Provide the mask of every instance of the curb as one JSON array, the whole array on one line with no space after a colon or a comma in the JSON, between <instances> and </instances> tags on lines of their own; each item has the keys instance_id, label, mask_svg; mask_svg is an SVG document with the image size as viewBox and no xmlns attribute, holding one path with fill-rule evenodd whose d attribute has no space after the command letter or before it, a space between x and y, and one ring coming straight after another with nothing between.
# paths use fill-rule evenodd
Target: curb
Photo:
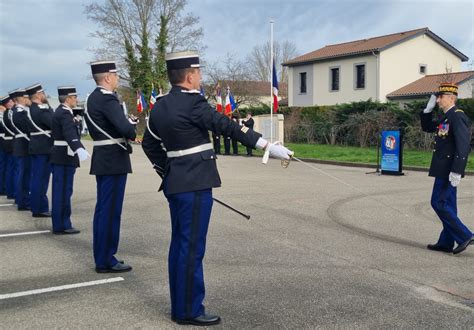
<instances>
[{"instance_id":1,"label":"curb","mask_svg":"<svg viewBox=\"0 0 474 330\"><path fill-rule=\"evenodd\" d=\"M360 163L347 162L339 161L327 160L323 160L311 158L298 158L306 162L311 163L315 163L332 165L348 167L365 168L377 169L377 165L372 164ZM415 171L420 172L428 172L428 168L423 167L411 166L403 166L403 170ZM474 176L474 171L465 171L465 176Z\"/></svg>"}]
</instances>

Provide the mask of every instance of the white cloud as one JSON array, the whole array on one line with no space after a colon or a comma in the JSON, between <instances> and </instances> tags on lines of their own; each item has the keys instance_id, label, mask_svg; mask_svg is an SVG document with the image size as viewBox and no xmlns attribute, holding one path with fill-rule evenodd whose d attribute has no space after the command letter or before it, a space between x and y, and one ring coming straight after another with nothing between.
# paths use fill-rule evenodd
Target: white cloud
<instances>
[{"instance_id":1,"label":"white cloud","mask_svg":"<svg viewBox=\"0 0 474 330\"><path fill-rule=\"evenodd\" d=\"M268 41L270 37L269 19L275 19L274 32L275 40L289 40L294 42L301 54L331 44L355 40L424 27L428 27L435 33L472 59L473 55L473 1L420 1L398 0L381 1L369 0L362 1L266 0L188 0L187 10L200 17L200 24L204 30L204 43L207 47L205 54L206 59L211 61L222 60L227 53L235 54L237 58L244 59L254 46ZM34 82L41 82L52 95L58 85L74 84L83 96L95 86L89 78L90 72L88 64L95 56L89 51L100 41L89 36L96 28L84 15L84 5L93 0L0 0L0 94L4 94L9 90L19 87L25 87Z\"/></svg>"}]
</instances>

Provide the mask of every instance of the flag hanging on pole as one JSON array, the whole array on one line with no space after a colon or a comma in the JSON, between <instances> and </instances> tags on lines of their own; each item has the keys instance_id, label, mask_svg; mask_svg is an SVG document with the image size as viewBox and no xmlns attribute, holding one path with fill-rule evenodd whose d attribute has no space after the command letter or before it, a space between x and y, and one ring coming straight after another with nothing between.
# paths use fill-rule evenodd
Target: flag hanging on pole
<instances>
[{"instance_id":1,"label":"flag hanging on pole","mask_svg":"<svg viewBox=\"0 0 474 330\"><path fill-rule=\"evenodd\" d=\"M217 112L222 113L223 109L222 110L222 105L221 90L219 85L218 83L216 90L216 110Z\"/></svg>"},{"instance_id":2,"label":"flag hanging on pole","mask_svg":"<svg viewBox=\"0 0 474 330\"><path fill-rule=\"evenodd\" d=\"M150 97L150 110L152 110L154 105L156 102L157 95L153 85L152 84L152 89Z\"/></svg>"},{"instance_id":3,"label":"flag hanging on pole","mask_svg":"<svg viewBox=\"0 0 474 330\"><path fill-rule=\"evenodd\" d=\"M141 113L147 106L147 104L143 95L141 92L142 91L137 90L137 112Z\"/></svg>"},{"instance_id":4,"label":"flag hanging on pole","mask_svg":"<svg viewBox=\"0 0 474 330\"><path fill-rule=\"evenodd\" d=\"M224 113L225 115L230 117L231 115L231 114L235 108L235 103L232 95L230 91L230 87L227 87L227 93L225 103L225 111Z\"/></svg>"},{"instance_id":5,"label":"flag hanging on pole","mask_svg":"<svg viewBox=\"0 0 474 330\"><path fill-rule=\"evenodd\" d=\"M277 76L274 58L273 60L273 70L272 85L273 103L273 112L276 113L278 109L278 88L279 90Z\"/></svg>"}]
</instances>

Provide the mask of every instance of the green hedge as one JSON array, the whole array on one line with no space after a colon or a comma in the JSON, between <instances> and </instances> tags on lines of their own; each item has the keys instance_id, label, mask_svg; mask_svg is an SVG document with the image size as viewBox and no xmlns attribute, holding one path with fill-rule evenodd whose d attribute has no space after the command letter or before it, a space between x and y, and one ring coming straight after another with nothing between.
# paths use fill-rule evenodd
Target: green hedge
<instances>
[{"instance_id":1,"label":"green hedge","mask_svg":"<svg viewBox=\"0 0 474 330\"><path fill-rule=\"evenodd\" d=\"M432 135L421 131L419 114L425 106L428 99L420 101L414 101L401 106L397 103L389 102L383 103L370 100L365 101L339 104L328 106L293 107L280 107L278 112L285 115L285 141L296 143L314 143L366 147L375 146L378 142L379 132L383 129L400 129L404 131L406 147L425 150L431 149ZM458 107L464 111L474 123L474 99L460 99L457 103ZM269 107L239 109L239 115L243 118L249 110L254 115L269 114ZM440 115L441 111L435 108L435 114Z\"/></svg>"}]
</instances>

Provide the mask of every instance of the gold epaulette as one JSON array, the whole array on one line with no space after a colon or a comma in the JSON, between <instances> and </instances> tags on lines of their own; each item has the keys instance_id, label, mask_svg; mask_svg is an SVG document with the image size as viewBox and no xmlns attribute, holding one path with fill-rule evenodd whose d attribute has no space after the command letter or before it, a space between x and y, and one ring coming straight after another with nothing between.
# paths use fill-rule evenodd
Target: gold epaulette
<instances>
[{"instance_id":1,"label":"gold epaulette","mask_svg":"<svg viewBox=\"0 0 474 330\"><path fill-rule=\"evenodd\" d=\"M460 109L456 109L458 110L455 110L455 112L464 112L464 111Z\"/></svg>"}]
</instances>

